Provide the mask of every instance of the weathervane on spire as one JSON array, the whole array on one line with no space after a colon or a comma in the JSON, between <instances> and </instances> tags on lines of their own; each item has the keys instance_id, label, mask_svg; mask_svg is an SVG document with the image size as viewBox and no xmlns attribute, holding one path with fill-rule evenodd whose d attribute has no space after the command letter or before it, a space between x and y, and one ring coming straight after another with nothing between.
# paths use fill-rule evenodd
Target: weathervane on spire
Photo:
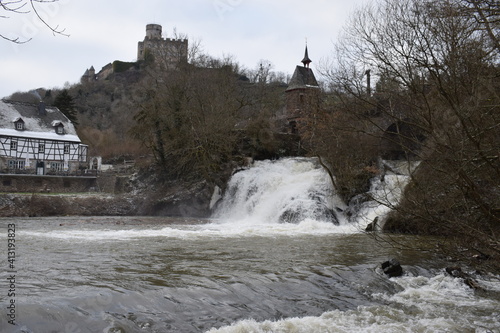
<instances>
[{"instance_id":1,"label":"weathervane on spire","mask_svg":"<svg viewBox=\"0 0 500 333\"><path fill-rule=\"evenodd\" d=\"M309 68L309 64L312 62L309 57L308 55L307 40L307 36L305 41L306 43L305 50L305 54L303 60L301 61L304 65L304 67Z\"/></svg>"}]
</instances>

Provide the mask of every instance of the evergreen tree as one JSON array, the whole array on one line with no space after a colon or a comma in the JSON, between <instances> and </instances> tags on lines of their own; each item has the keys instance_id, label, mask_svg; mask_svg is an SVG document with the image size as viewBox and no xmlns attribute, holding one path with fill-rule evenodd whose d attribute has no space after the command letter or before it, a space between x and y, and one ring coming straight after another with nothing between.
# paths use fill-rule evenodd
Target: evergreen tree
<instances>
[{"instance_id":1,"label":"evergreen tree","mask_svg":"<svg viewBox=\"0 0 500 333\"><path fill-rule=\"evenodd\" d=\"M68 93L67 89L63 89L57 96L54 101L54 106L55 106L72 122L75 126L78 125L77 114L77 112L75 108L75 104L72 97Z\"/></svg>"}]
</instances>

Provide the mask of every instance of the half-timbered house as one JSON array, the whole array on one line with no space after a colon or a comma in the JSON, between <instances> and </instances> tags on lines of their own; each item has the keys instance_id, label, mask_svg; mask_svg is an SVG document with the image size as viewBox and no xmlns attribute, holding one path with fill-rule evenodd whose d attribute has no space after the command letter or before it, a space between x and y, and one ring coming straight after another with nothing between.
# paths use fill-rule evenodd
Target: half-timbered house
<instances>
[{"instance_id":1,"label":"half-timbered house","mask_svg":"<svg viewBox=\"0 0 500 333\"><path fill-rule=\"evenodd\" d=\"M43 102L35 104L0 100L0 173L28 173L42 175L69 175L77 173L79 169L87 160L88 146L81 143L74 126L68 118L58 108L46 106Z\"/></svg>"}]
</instances>

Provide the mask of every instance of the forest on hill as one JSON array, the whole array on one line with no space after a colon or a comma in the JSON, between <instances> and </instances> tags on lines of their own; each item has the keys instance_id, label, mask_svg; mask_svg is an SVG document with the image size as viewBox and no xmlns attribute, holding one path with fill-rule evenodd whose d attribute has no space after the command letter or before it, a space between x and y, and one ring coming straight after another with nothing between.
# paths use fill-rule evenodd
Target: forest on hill
<instances>
[{"instance_id":1,"label":"forest on hill","mask_svg":"<svg viewBox=\"0 0 500 333\"><path fill-rule=\"evenodd\" d=\"M421 162L400 203L384 227L387 231L448 236L443 242L456 248L466 248L483 259L498 258L487 262L498 270L500 218L500 11L496 0L384 0L362 8L352 15L329 63L323 63L320 69L323 79L319 105L312 110L301 134L283 135L286 77L272 73L266 65L249 72L232 59L215 59L192 48L187 63L180 63L174 68L159 68L157 59L151 59L109 76L106 80L79 83L62 90L37 90L45 102L76 113L78 135L91 147L91 155L99 155L110 161L128 156L141 161L143 167L156 172L163 179L204 180L213 184L223 184L231 170L245 162L247 158L273 158L292 155L320 156L338 191L346 202L366 191L367 182L373 175L383 173L377 157ZM30 99L30 94L16 93L11 99Z\"/></svg>"}]
</instances>

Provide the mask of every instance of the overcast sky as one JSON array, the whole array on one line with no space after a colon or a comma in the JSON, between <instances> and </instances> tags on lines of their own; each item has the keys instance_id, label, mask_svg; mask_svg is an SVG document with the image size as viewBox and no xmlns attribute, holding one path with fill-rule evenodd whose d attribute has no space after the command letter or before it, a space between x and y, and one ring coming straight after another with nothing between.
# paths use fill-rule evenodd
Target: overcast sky
<instances>
[{"instance_id":1,"label":"overcast sky","mask_svg":"<svg viewBox=\"0 0 500 333\"><path fill-rule=\"evenodd\" d=\"M186 34L191 41L200 41L204 52L216 57L230 55L244 67L254 69L262 59L270 61L274 66L273 70L292 74L295 67L302 60L306 37L312 68L332 53L333 44L352 10L369 0L175 0L61 0L57 3L38 5L38 11L53 26L57 26L70 36L54 35L35 18L34 14L14 15L1 19L0 33L7 37L24 39L33 38L30 42L18 45L0 39L2 62L0 74L0 99L18 91L28 91L32 89L62 87L67 83L76 84L86 69L93 65L97 72L107 64L115 60L135 61L137 56L137 42L144 40L146 23L162 24L164 37L172 37L174 28L180 33Z\"/></svg>"}]
</instances>

